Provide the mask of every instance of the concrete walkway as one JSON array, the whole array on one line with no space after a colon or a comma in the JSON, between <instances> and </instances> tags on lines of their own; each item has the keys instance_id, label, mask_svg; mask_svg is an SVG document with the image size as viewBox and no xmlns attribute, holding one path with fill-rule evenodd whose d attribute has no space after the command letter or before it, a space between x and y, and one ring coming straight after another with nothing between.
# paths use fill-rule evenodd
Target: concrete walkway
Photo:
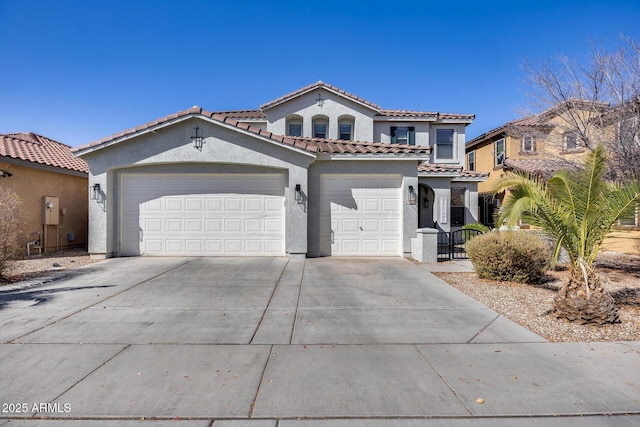
<instances>
[{"instance_id":1,"label":"concrete walkway","mask_svg":"<svg viewBox=\"0 0 640 427\"><path fill-rule=\"evenodd\" d=\"M429 272L436 268L466 269L465 265L417 265L404 259L170 258L137 258L112 259L75 271L71 277L40 286L0 290L0 404L0 426L166 426L369 426L387 427L548 425L553 426L639 425L640 421L640 343L549 343L452 288Z\"/></svg>"}]
</instances>

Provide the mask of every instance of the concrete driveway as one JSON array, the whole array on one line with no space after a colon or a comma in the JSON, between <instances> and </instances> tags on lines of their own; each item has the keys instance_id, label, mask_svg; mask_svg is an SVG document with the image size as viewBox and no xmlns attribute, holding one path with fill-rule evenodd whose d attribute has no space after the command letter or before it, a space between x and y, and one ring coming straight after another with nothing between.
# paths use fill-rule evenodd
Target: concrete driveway
<instances>
[{"instance_id":1,"label":"concrete driveway","mask_svg":"<svg viewBox=\"0 0 640 427\"><path fill-rule=\"evenodd\" d=\"M111 259L76 271L72 277L46 285L0 291L0 401L7 405L0 416L10 425L56 425L54 419L81 419L78 425L122 425L123 421L155 418L151 425L162 425L179 416L183 425L248 426L286 426L363 425L365 417L378 426L448 425L510 425L507 417L564 416L562 425L600 425L604 419L628 426L639 419L627 414L640 412L640 345L636 343L590 344L552 344L504 318L439 280L425 267L397 258L358 259L218 258L137 258ZM621 414L613 417L572 418L579 415ZM557 418L545 418L543 423L553 425Z\"/></svg>"}]
</instances>

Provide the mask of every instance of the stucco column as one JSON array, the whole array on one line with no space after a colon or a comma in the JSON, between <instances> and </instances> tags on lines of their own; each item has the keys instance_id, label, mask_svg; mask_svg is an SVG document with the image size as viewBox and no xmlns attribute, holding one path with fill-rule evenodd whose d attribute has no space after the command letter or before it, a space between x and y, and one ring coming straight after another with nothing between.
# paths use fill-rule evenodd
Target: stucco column
<instances>
[{"instance_id":1,"label":"stucco column","mask_svg":"<svg viewBox=\"0 0 640 427\"><path fill-rule=\"evenodd\" d=\"M109 235L108 230L107 214L109 189L108 186L107 174L103 173L98 175L94 175L90 173L88 182L89 188L89 202L88 246L88 250L92 259L103 259L111 256L111 252L108 248ZM97 183L100 187L99 191L94 191L94 187Z\"/></svg>"},{"instance_id":2,"label":"stucco column","mask_svg":"<svg viewBox=\"0 0 640 427\"><path fill-rule=\"evenodd\" d=\"M287 246L286 250L289 255L293 257L306 257L308 249L307 234L307 230L308 218L307 220L309 190L308 192L308 172L306 168L298 167L289 168L289 184L287 190L287 198L288 213ZM298 185L300 190L296 191Z\"/></svg>"},{"instance_id":3,"label":"stucco column","mask_svg":"<svg viewBox=\"0 0 640 427\"><path fill-rule=\"evenodd\" d=\"M412 243L412 258L421 263L436 263L438 260L438 235L439 231L436 229L428 228L417 229L417 238L413 239Z\"/></svg>"},{"instance_id":4,"label":"stucco column","mask_svg":"<svg viewBox=\"0 0 640 427\"><path fill-rule=\"evenodd\" d=\"M403 209L402 252L405 257L411 256L412 248L412 238L416 238L416 230L418 226L418 176L405 176L403 180L402 193L401 197ZM409 187L412 186L412 191L410 195Z\"/></svg>"}]
</instances>

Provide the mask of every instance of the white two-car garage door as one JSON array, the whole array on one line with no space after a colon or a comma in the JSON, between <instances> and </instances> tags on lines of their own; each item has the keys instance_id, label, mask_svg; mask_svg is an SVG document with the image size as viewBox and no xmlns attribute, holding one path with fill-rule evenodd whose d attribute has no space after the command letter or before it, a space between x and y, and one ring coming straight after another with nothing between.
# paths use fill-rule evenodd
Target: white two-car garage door
<instances>
[{"instance_id":1,"label":"white two-car garage door","mask_svg":"<svg viewBox=\"0 0 640 427\"><path fill-rule=\"evenodd\" d=\"M123 256L136 255L221 256L281 256L285 254L285 231L284 178L282 174L208 174L204 175L182 174L149 175L145 174L122 174L120 251Z\"/></svg>"},{"instance_id":2,"label":"white two-car garage door","mask_svg":"<svg viewBox=\"0 0 640 427\"><path fill-rule=\"evenodd\" d=\"M321 251L323 255L346 256L402 256L401 233L402 226L401 195L402 176L393 175L324 175L321 178L321 232L322 236Z\"/></svg>"}]
</instances>

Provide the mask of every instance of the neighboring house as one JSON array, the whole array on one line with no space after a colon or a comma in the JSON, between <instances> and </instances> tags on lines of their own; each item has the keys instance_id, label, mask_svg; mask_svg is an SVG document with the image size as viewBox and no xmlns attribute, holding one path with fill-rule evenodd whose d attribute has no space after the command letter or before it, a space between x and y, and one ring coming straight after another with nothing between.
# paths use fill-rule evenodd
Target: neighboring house
<instances>
[{"instance_id":1,"label":"neighboring house","mask_svg":"<svg viewBox=\"0 0 640 427\"><path fill-rule=\"evenodd\" d=\"M87 247L88 223L87 188L88 166L84 160L74 157L69 146L33 133L0 134L0 187L8 189L17 194L21 199L25 213L25 253L27 241L36 242L29 247L31 254L38 253L42 250L49 251L74 247Z\"/></svg>"},{"instance_id":2,"label":"neighboring house","mask_svg":"<svg viewBox=\"0 0 640 427\"><path fill-rule=\"evenodd\" d=\"M494 226L494 215L502 202L505 194L498 194L495 198L491 197L491 190L497 180L505 169L523 171L549 177L555 170L575 166L588 151L581 139L567 124L567 118L561 116L565 110L561 108L555 107L536 115L512 121L470 140L465 146L467 169L471 171L490 173L488 179L479 184L479 212L480 220L484 225ZM602 104L597 111L605 112L608 104ZM582 117L586 121L590 117Z\"/></svg>"},{"instance_id":3,"label":"neighboring house","mask_svg":"<svg viewBox=\"0 0 640 427\"><path fill-rule=\"evenodd\" d=\"M262 105L258 110L208 112L196 106L75 149L75 154L89 163L91 196L89 251L96 257L148 255L269 256L409 256L418 227L434 227L447 231L477 220L477 184L487 176L463 171L466 126L473 121L474 115L382 109L377 105L325 83L318 82Z\"/></svg>"},{"instance_id":4,"label":"neighboring house","mask_svg":"<svg viewBox=\"0 0 640 427\"><path fill-rule=\"evenodd\" d=\"M540 176L544 178L550 177L555 171L565 168L575 168L589 151L580 135L574 130L577 126L568 125L573 119L585 123L594 123L584 127L595 133L602 132L602 128L594 124L602 122L600 118L610 110L609 105L604 103L597 104L587 103L581 109L581 103L573 101L568 108L566 104L549 109L537 115L512 121L470 140L465 147L467 168L470 171L490 173L488 179L478 185L479 199L479 217L481 223L494 227L495 216L505 197L505 192L492 197L491 190L499 177L506 171L520 171ZM617 242L615 248L630 252L638 251L634 247L636 240L640 241L640 233L627 234L623 237L627 240L622 246ZM638 228L638 215L633 219L625 222L620 225ZM604 242L612 249L612 238ZM565 116L569 110L573 116L569 119Z\"/></svg>"}]
</instances>

